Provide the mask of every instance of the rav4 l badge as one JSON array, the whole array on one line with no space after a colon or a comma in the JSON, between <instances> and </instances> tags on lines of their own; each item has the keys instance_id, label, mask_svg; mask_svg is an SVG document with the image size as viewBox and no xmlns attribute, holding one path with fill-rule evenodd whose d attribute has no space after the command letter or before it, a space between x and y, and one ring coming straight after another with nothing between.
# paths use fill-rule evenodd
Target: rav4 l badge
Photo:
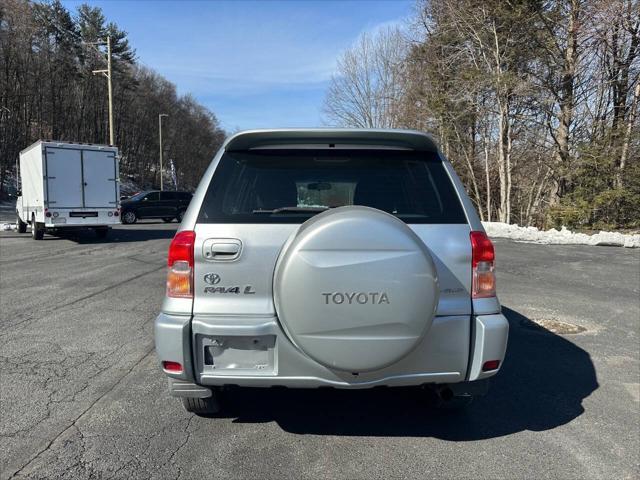
<instances>
[{"instance_id":1,"label":"rav4 l badge","mask_svg":"<svg viewBox=\"0 0 640 480\"><path fill-rule=\"evenodd\" d=\"M204 293L217 294L241 294L248 295L255 294L256 292L251 285L247 285L243 286L212 286L204 288ZM216 285L220 283L221 279L220 275L213 273L209 273L204 275L204 281L210 285Z\"/></svg>"}]
</instances>

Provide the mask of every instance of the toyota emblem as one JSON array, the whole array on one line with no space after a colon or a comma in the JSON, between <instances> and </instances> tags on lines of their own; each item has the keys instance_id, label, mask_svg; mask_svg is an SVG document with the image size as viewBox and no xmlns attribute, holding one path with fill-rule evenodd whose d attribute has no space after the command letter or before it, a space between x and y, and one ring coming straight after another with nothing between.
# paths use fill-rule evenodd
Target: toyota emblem
<instances>
[{"instance_id":1,"label":"toyota emblem","mask_svg":"<svg viewBox=\"0 0 640 480\"><path fill-rule=\"evenodd\" d=\"M204 276L204 281L209 284L211 285L215 285L219 283L221 279L219 275L215 273L209 273Z\"/></svg>"}]
</instances>

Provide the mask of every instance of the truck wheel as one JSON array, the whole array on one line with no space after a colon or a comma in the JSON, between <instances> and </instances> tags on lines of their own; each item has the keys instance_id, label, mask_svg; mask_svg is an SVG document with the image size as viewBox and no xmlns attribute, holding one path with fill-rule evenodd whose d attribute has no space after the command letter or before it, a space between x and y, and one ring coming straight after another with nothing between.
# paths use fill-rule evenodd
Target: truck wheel
<instances>
[{"instance_id":1,"label":"truck wheel","mask_svg":"<svg viewBox=\"0 0 640 480\"><path fill-rule=\"evenodd\" d=\"M122 214L121 219L122 219L122 223L127 224L132 224L136 222L137 221L137 217L134 211L127 211Z\"/></svg>"},{"instance_id":2,"label":"truck wheel","mask_svg":"<svg viewBox=\"0 0 640 480\"><path fill-rule=\"evenodd\" d=\"M36 222L35 216L32 217L31 228L32 238L35 240L42 240L44 237L44 227L42 223Z\"/></svg>"},{"instance_id":3,"label":"truck wheel","mask_svg":"<svg viewBox=\"0 0 640 480\"><path fill-rule=\"evenodd\" d=\"M95 231L96 234L99 239L103 239L107 237L109 232L109 229L107 228L96 228Z\"/></svg>"},{"instance_id":4,"label":"truck wheel","mask_svg":"<svg viewBox=\"0 0 640 480\"><path fill-rule=\"evenodd\" d=\"M209 416L220 412L219 392L214 391L212 397L206 398L190 398L188 397L182 398L183 405L186 411L201 416Z\"/></svg>"},{"instance_id":5,"label":"truck wheel","mask_svg":"<svg viewBox=\"0 0 640 480\"><path fill-rule=\"evenodd\" d=\"M27 228L27 224L24 222L18 217L17 220L18 233L26 233Z\"/></svg>"},{"instance_id":6,"label":"truck wheel","mask_svg":"<svg viewBox=\"0 0 640 480\"><path fill-rule=\"evenodd\" d=\"M165 223L171 223L173 220L173 218L171 217L166 217L162 219Z\"/></svg>"}]
</instances>

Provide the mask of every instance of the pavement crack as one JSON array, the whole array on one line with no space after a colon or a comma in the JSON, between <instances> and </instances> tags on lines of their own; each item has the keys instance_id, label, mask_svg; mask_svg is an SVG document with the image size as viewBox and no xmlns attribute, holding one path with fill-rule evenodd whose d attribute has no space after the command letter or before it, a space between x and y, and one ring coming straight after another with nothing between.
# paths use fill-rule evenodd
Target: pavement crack
<instances>
[{"instance_id":1,"label":"pavement crack","mask_svg":"<svg viewBox=\"0 0 640 480\"><path fill-rule=\"evenodd\" d=\"M113 289L118 287L124 284L135 280L152 273L156 272L166 267L163 265L156 268L131 277L116 284L110 285L100 290L79 298L65 304L60 305L56 307L53 311L76 304L82 301L86 300Z\"/></svg>"},{"instance_id":2,"label":"pavement crack","mask_svg":"<svg viewBox=\"0 0 640 480\"><path fill-rule=\"evenodd\" d=\"M44 310L38 314L41 316L49 314L53 312L76 304L89 299L106 292L112 290L132 281L136 280L149 274L154 273L166 267L163 265L144 272L104 288L68 302L58 305L51 309ZM31 316L11 325L4 326L5 332L0 334L0 338L16 332L13 330L9 330L10 326L12 328L28 322L35 319L37 317Z\"/></svg>"},{"instance_id":3,"label":"pavement crack","mask_svg":"<svg viewBox=\"0 0 640 480\"><path fill-rule=\"evenodd\" d=\"M192 415L188 420L183 430L186 435L184 440L172 453L168 459L164 464L171 464L175 465L178 471L178 474L176 478L180 478L182 475L182 468L178 465L175 464L174 459L178 453L189 441L191 437L191 433L189 430L191 423L196 416Z\"/></svg>"},{"instance_id":4,"label":"pavement crack","mask_svg":"<svg viewBox=\"0 0 640 480\"><path fill-rule=\"evenodd\" d=\"M136 362L121 376L114 383L110 388L92 402L65 428L52 439L48 442L46 446L37 453L24 465L10 476L11 479L20 475L20 474L44 453L50 449L57 440L73 428L79 429L77 426L77 422L88 412L102 399L113 391L122 381L154 351L154 347L152 346L142 355L140 359Z\"/></svg>"},{"instance_id":5,"label":"pavement crack","mask_svg":"<svg viewBox=\"0 0 640 480\"><path fill-rule=\"evenodd\" d=\"M134 261L140 263L148 265L157 265L157 262L155 261L141 260L143 259L138 258L135 256L128 256L126 258Z\"/></svg>"}]
</instances>

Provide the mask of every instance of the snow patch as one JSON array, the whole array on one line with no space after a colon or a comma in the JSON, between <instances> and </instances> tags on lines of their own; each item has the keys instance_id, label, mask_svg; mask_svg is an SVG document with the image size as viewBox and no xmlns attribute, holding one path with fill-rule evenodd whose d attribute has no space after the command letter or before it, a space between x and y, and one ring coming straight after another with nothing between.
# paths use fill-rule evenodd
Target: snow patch
<instances>
[{"instance_id":1,"label":"snow patch","mask_svg":"<svg viewBox=\"0 0 640 480\"><path fill-rule=\"evenodd\" d=\"M601 231L597 234L591 235L573 232L563 226L560 230L552 229L545 231L539 230L535 227L523 227L516 225L497 222L482 222L487 233L490 237L503 238L507 238L518 241L545 244L578 245L595 245L618 246L630 248L640 248L640 234L624 234L617 232L611 232Z\"/></svg>"},{"instance_id":2,"label":"snow patch","mask_svg":"<svg viewBox=\"0 0 640 480\"><path fill-rule=\"evenodd\" d=\"M13 223L4 223L1 228L1 230L6 231L17 230L17 224Z\"/></svg>"}]
</instances>

